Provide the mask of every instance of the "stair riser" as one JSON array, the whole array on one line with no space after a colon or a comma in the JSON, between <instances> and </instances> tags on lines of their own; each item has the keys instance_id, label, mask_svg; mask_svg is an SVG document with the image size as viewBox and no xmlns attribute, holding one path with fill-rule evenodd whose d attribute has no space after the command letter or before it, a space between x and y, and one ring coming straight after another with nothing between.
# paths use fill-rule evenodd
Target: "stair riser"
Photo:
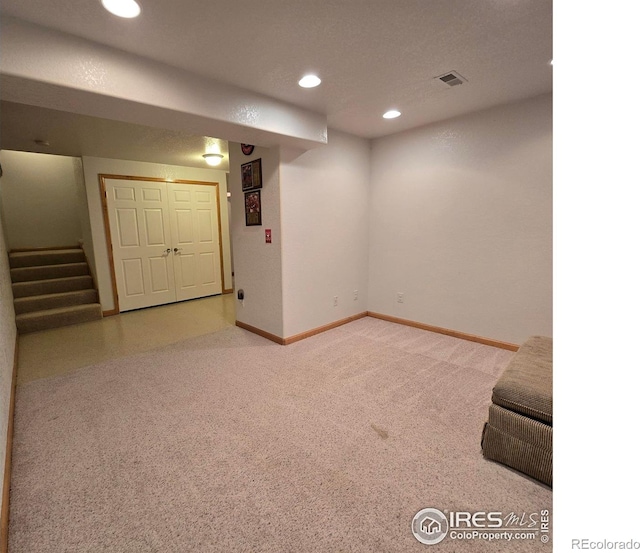
<instances>
[{"instance_id":1,"label":"stair riser","mask_svg":"<svg viewBox=\"0 0 640 553\"><path fill-rule=\"evenodd\" d=\"M37 252L26 254L14 254L9 256L10 268L20 268L38 266L73 263L84 262L85 260L84 252L81 250L72 250L74 251L56 252Z\"/></svg>"},{"instance_id":2,"label":"stair riser","mask_svg":"<svg viewBox=\"0 0 640 553\"><path fill-rule=\"evenodd\" d=\"M96 303L98 302L98 295L96 290L92 289L90 290L84 290L71 294L62 296L45 298L33 297L20 298L15 301L14 304L16 314L26 313L30 312L69 306Z\"/></svg>"},{"instance_id":3,"label":"stair riser","mask_svg":"<svg viewBox=\"0 0 640 553\"><path fill-rule=\"evenodd\" d=\"M20 334L39 331L102 319L102 313L99 305L91 305L84 309L70 313L58 314L47 314L45 311L40 317L31 319L23 320L19 317L16 318L16 325Z\"/></svg>"},{"instance_id":4,"label":"stair riser","mask_svg":"<svg viewBox=\"0 0 640 553\"><path fill-rule=\"evenodd\" d=\"M88 289L93 288L93 282L90 275L84 275L84 276L67 279L48 281L45 280L32 282L16 283L12 285L14 298L19 298L36 295L40 295L65 292Z\"/></svg>"},{"instance_id":5,"label":"stair riser","mask_svg":"<svg viewBox=\"0 0 640 553\"><path fill-rule=\"evenodd\" d=\"M64 265L56 265L41 267L30 267L11 269L11 278L14 283L76 276L87 275L89 274L88 264L84 263Z\"/></svg>"}]
</instances>

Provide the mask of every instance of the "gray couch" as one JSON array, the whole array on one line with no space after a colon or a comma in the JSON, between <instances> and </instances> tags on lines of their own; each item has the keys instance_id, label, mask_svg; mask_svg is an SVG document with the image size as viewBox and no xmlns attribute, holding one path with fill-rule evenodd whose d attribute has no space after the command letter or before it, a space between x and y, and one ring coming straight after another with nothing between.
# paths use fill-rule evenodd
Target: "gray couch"
<instances>
[{"instance_id":1,"label":"gray couch","mask_svg":"<svg viewBox=\"0 0 640 553\"><path fill-rule=\"evenodd\" d=\"M486 458L504 464L552 487L552 338L540 336L532 336L522 345L502 374L493 390L488 419L484 426L481 443L483 454Z\"/></svg>"}]
</instances>

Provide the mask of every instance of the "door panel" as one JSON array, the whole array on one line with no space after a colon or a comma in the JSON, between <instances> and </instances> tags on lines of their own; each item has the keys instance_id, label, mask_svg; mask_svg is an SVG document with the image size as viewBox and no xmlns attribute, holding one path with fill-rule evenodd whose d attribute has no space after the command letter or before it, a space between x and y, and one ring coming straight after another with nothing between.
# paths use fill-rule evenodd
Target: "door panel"
<instances>
[{"instance_id":1,"label":"door panel","mask_svg":"<svg viewBox=\"0 0 640 553\"><path fill-rule=\"evenodd\" d=\"M131 247L135 247L139 246L139 242L137 216L136 210L127 208L116 208L117 218L117 234L119 241L120 248Z\"/></svg>"},{"instance_id":2,"label":"door panel","mask_svg":"<svg viewBox=\"0 0 640 553\"><path fill-rule=\"evenodd\" d=\"M174 257L176 268L176 295L179 300L189 299L222 293L219 232L218 231L218 206L217 187L200 185L168 183L171 229L178 251Z\"/></svg>"},{"instance_id":3,"label":"door panel","mask_svg":"<svg viewBox=\"0 0 640 553\"><path fill-rule=\"evenodd\" d=\"M145 209L144 211L147 242L146 246L163 246L170 243L166 235L166 230L164 224L164 214L162 209Z\"/></svg>"},{"instance_id":4,"label":"door panel","mask_svg":"<svg viewBox=\"0 0 640 553\"><path fill-rule=\"evenodd\" d=\"M170 291L169 273L168 260L171 259L167 256L163 255L158 257L152 257L148 259L149 264L150 290L152 294L165 293Z\"/></svg>"},{"instance_id":5,"label":"door panel","mask_svg":"<svg viewBox=\"0 0 640 553\"><path fill-rule=\"evenodd\" d=\"M180 256L178 265L180 269L180 281L183 288L192 288L196 286L196 273L195 254L186 254L182 253Z\"/></svg>"},{"instance_id":6,"label":"door panel","mask_svg":"<svg viewBox=\"0 0 640 553\"><path fill-rule=\"evenodd\" d=\"M135 296L139 296L144 295L143 259L139 258L122 259L122 270L124 277L124 289L126 298L131 298Z\"/></svg>"},{"instance_id":7,"label":"door panel","mask_svg":"<svg viewBox=\"0 0 640 553\"><path fill-rule=\"evenodd\" d=\"M208 253L205 252L200 255L200 270L202 282L205 284L214 284L216 281L216 271L215 254L214 252Z\"/></svg>"},{"instance_id":8,"label":"door panel","mask_svg":"<svg viewBox=\"0 0 640 553\"><path fill-rule=\"evenodd\" d=\"M191 210L182 208L180 209L175 209L173 213L175 217L175 223L177 231L174 233L175 237L174 241L178 246L183 245L191 245L194 241Z\"/></svg>"},{"instance_id":9,"label":"door panel","mask_svg":"<svg viewBox=\"0 0 640 553\"><path fill-rule=\"evenodd\" d=\"M153 202L162 203L163 194L164 190L160 190L159 188L152 188L146 187L142 189L142 194L144 202Z\"/></svg>"},{"instance_id":10,"label":"door panel","mask_svg":"<svg viewBox=\"0 0 640 553\"><path fill-rule=\"evenodd\" d=\"M135 189L131 186L117 186L114 190L115 199L120 200L135 200Z\"/></svg>"},{"instance_id":11,"label":"door panel","mask_svg":"<svg viewBox=\"0 0 640 553\"><path fill-rule=\"evenodd\" d=\"M115 273L118 296L119 310L124 311L176 301L173 255L165 251L171 247L169 218L166 183L137 181L134 185L131 180L105 179L105 187Z\"/></svg>"},{"instance_id":12,"label":"door panel","mask_svg":"<svg viewBox=\"0 0 640 553\"><path fill-rule=\"evenodd\" d=\"M201 244L209 243L214 244L214 233L213 229L214 217L211 210L202 209L198 209L197 214L197 219L198 237Z\"/></svg>"}]
</instances>

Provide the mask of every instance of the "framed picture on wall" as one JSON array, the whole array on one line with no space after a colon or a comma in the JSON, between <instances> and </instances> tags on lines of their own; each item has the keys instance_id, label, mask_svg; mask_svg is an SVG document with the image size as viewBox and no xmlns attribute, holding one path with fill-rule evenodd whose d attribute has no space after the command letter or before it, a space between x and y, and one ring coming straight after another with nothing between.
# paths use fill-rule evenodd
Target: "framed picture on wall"
<instances>
[{"instance_id":1,"label":"framed picture on wall","mask_svg":"<svg viewBox=\"0 0 640 553\"><path fill-rule=\"evenodd\" d=\"M261 214L261 195L260 191L253 191L251 192L245 193L245 214L246 226L258 226L262 225Z\"/></svg>"},{"instance_id":2,"label":"framed picture on wall","mask_svg":"<svg viewBox=\"0 0 640 553\"><path fill-rule=\"evenodd\" d=\"M242 190L245 191L253 190L262 188L261 158L241 165Z\"/></svg>"}]
</instances>

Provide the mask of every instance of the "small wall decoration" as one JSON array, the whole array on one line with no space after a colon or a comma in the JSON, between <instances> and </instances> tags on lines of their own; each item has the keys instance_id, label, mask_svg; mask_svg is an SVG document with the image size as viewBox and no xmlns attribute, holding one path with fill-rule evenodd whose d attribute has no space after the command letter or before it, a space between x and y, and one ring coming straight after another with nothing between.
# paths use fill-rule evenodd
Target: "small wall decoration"
<instances>
[{"instance_id":1,"label":"small wall decoration","mask_svg":"<svg viewBox=\"0 0 640 553\"><path fill-rule=\"evenodd\" d=\"M246 144L242 143L241 146L242 153L248 156L252 154L254 150L255 146L250 144Z\"/></svg>"},{"instance_id":2,"label":"small wall decoration","mask_svg":"<svg viewBox=\"0 0 640 553\"><path fill-rule=\"evenodd\" d=\"M241 165L242 190L245 191L253 190L262 188L261 158Z\"/></svg>"},{"instance_id":3,"label":"small wall decoration","mask_svg":"<svg viewBox=\"0 0 640 553\"><path fill-rule=\"evenodd\" d=\"M259 226L262 224L261 217L261 195L260 191L254 191L252 192L245 193L245 214L246 226Z\"/></svg>"}]
</instances>

